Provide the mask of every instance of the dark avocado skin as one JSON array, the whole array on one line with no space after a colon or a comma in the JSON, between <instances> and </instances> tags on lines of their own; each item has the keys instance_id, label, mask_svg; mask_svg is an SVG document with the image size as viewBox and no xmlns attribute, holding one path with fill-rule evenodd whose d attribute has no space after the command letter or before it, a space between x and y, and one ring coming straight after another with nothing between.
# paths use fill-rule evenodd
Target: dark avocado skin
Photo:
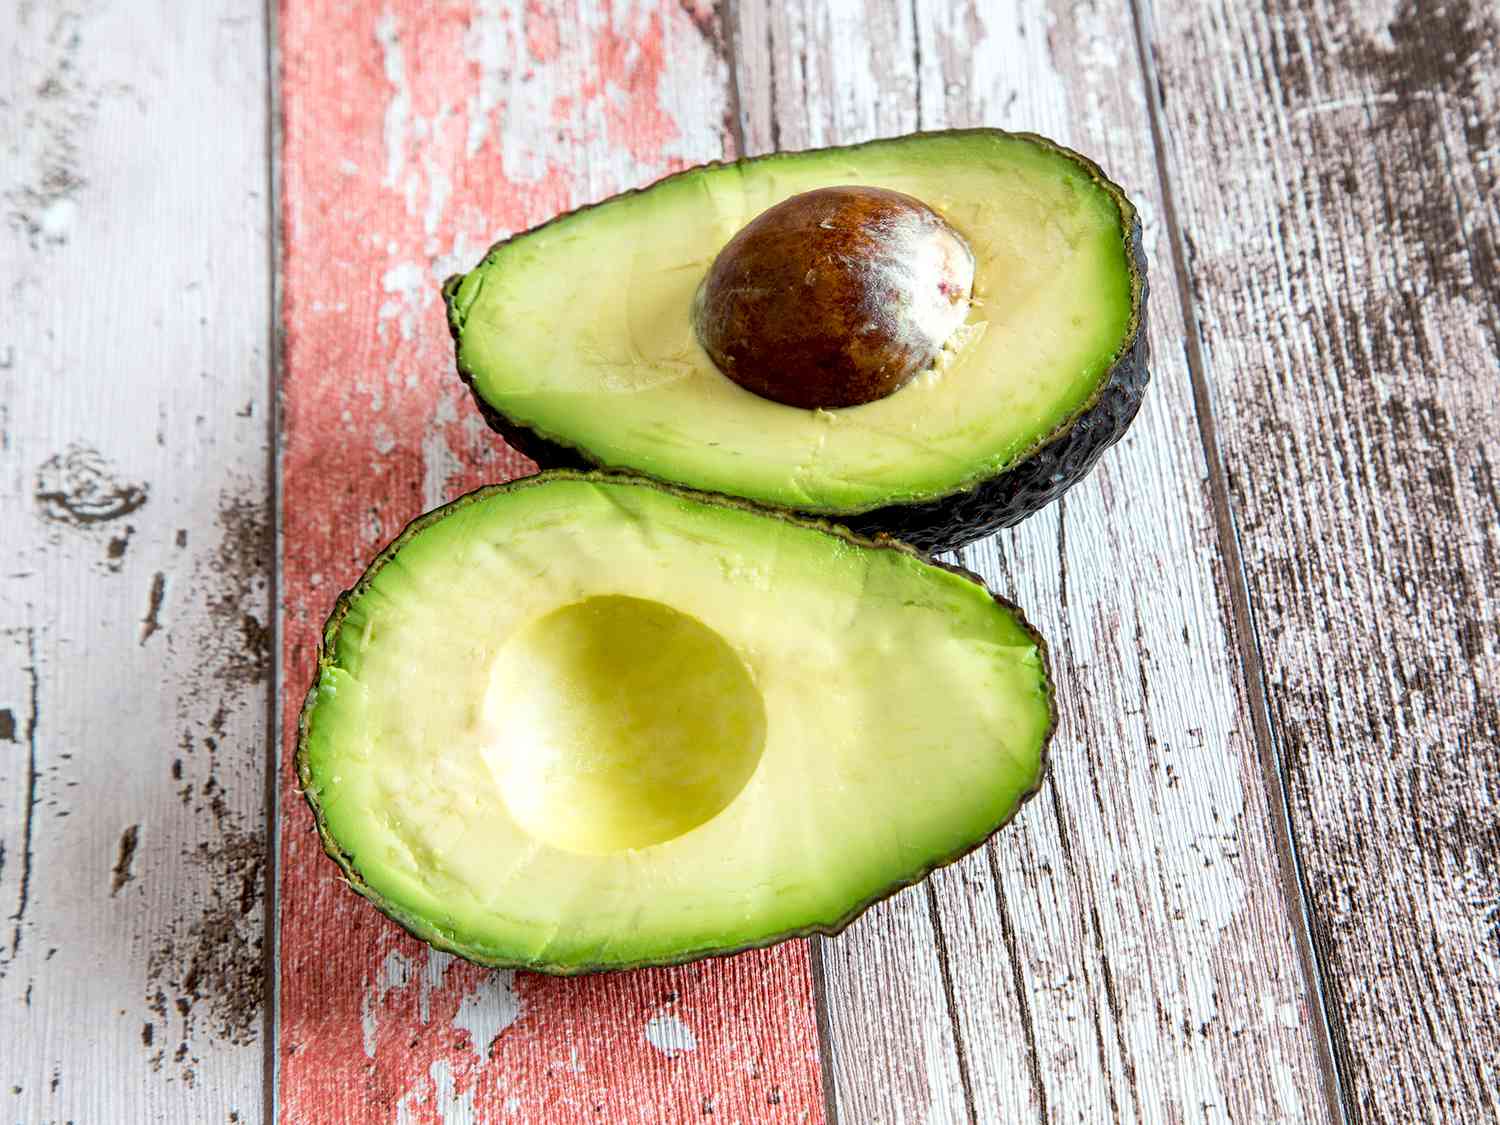
<instances>
[{"instance_id":1,"label":"dark avocado skin","mask_svg":"<svg viewBox=\"0 0 1500 1125\"><path fill-rule=\"evenodd\" d=\"M500 485L485 486L415 518L373 559L354 587L339 595L323 630L313 681L299 716L295 765L299 786L312 811L324 852L336 863L347 885L418 939L477 964L495 968L520 969L561 976L680 964L711 957L726 956L818 934L835 937L866 910L974 851L1005 827L1041 788L1050 767L1050 745L1059 721L1047 644L1017 605L990 590L981 577L969 570L934 558L909 546L885 537L863 538L836 524L765 509L744 501L699 493L624 473L551 470ZM938 857L850 910L834 922L809 926L734 947L686 950L674 956L629 963L592 964L500 959L465 945L427 919L413 915L385 899L363 880L353 856L344 851L330 832L305 755L310 719L323 669L332 662L338 635L353 599L360 594L406 542L429 525L493 494L533 487L557 479L621 482L651 488L703 503L739 508L815 529L862 547L902 552L976 583L1012 615L1036 644L1046 685L1050 722L1042 738L1036 782L1001 821L953 854Z\"/></svg>"},{"instance_id":2,"label":"dark avocado skin","mask_svg":"<svg viewBox=\"0 0 1500 1125\"><path fill-rule=\"evenodd\" d=\"M1121 438L1137 414L1150 379L1147 328L1147 265L1140 222L1123 192L1093 161L1042 136L1012 133L1061 153L1080 165L1120 203L1122 216L1131 216L1125 240L1132 285L1133 313L1125 338L1107 374L1086 404L1033 450L998 473L934 500L889 505L857 513L810 513L813 519L837 521L863 536L891 535L925 551L950 551L1020 522L1055 500L1090 472L1104 452ZM511 445L544 468L601 468L631 471L628 466L604 465L584 450L538 432L502 414L482 398L461 361L457 369L487 424ZM462 330L462 319L453 302L463 274L447 278L442 288L456 353ZM1004 133L994 129L951 130L952 134ZM777 159L773 154L753 160ZM512 237L527 238L531 230Z\"/></svg>"}]
</instances>

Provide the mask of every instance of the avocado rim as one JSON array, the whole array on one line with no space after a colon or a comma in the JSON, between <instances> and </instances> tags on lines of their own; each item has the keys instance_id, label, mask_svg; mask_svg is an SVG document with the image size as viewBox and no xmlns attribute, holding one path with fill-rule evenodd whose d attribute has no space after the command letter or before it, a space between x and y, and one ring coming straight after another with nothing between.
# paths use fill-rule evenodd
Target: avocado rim
<instances>
[{"instance_id":1,"label":"avocado rim","mask_svg":"<svg viewBox=\"0 0 1500 1125\"><path fill-rule=\"evenodd\" d=\"M810 152L857 152L862 148L927 137L987 137L1026 141L1076 164L1116 205L1130 287L1131 311L1120 343L1092 394L1065 419L999 471L981 470L943 494L912 500L821 510L805 514L839 521L864 534L893 534L924 550L951 550L1017 523L1053 501L1088 474L1105 450L1119 440L1137 414L1150 379L1147 331L1147 262L1138 212L1125 193L1093 160L1040 134L986 127L918 132L842 146L772 153L730 161L710 161L563 213L493 244L472 271L449 276L441 286L458 372L486 423L505 441L543 468L605 469L628 472L670 484L675 482L622 464L605 464L586 448L560 435L518 420L484 399L461 355L462 334L469 310L482 285L463 295L461 285L508 244L617 199L649 192L663 183L705 170L795 158Z\"/></svg>"},{"instance_id":2,"label":"avocado rim","mask_svg":"<svg viewBox=\"0 0 1500 1125\"><path fill-rule=\"evenodd\" d=\"M836 523L772 509L743 499L696 491L627 473L557 469L499 484L483 486L412 519L372 560L352 587L340 593L321 633L313 680L298 716L294 764L299 789L313 814L323 851L339 868L345 884L413 936L431 946L485 967L533 971L559 977L682 964L712 957L729 956L799 938L838 935L868 909L980 848L1012 821L1041 788L1050 769L1050 747L1059 719L1047 643L1018 605L991 590L979 575L884 535L864 537ZM499 494L541 485L558 480L621 484L649 488L701 504L736 509L818 531L862 548L897 551L977 584L1018 623L1037 647L1050 719L1041 739L1035 784L1019 796L1007 815L969 844L935 860L853 907L834 922L815 924L729 947L702 948L664 957L616 964L565 963L495 958L468 946L430 921L394 905L362 879L353 855L345 851L333 836L317 794L306 751L312 716L324 670L332 664L340 629L351 606L403 546L424 529L471 504Z\"/></svg>"}]
</instances>

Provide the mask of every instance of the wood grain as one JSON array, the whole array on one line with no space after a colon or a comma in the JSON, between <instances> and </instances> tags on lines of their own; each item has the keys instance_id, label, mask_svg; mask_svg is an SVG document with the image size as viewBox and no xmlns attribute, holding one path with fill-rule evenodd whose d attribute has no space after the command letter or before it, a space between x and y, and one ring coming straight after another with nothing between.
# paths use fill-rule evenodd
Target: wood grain
<instances>
[{"instance_id":1,"label":"wood grain","mask_svg":"<svg viewBox=\"0 0 1500 1125\"><path fill-rule=\"evenodd\" d=\"M1500 282L1496 253L1500 219L1500 22L1492 4L1282 2L1261 6L1220 3L1163 5L1155 38L1164 138L1181 220L1186 288L1199 317L1200 376L1211 391L1259 643L1265 656L1272 731L1283 763L1352 1121L1482 1121L1500 1116L1500 679L1500 527L1494 471L1500 431Z\"/></svg>"},{"instance_id":2,"label":"wood grain","mask_svg":"<svg viewBox=\"0 0 1500 1125\"><path fill-rule=\"evenodd\" d=\"M265 755L270 686L270 410L265 28L261 4L11 4L0 32L0 442L0 978L0 1118L8 1122L247 1122L261 1119Z\"/></svg>"},{"instance_id":3,"label":"wood grain","mask_svg":"<svg viewBox=\"0 0 1500 1125\"><path fill-rule=\"evenodd\" d=\"M1065 708L1051 788L994 846L881 907L842 938L683 969L566 983L480 972L403 939L335 884L285 787L284 1035L262 1039L263 755L271 659L265 10L246 4L125 4L18 4L0 28L0 527L0 1118L25 1122L260 1121L263 1049L282 1064L281 1121L813 1120L825 1117L812 1009L821 989L833 1116L848 1122L1044 1120L1316 1120L1338 1115L1320 1064L1320 1009L1298 950L1298 880L1276 853L1285 784L1349 1118L1480 1122L1500 1115L1500 710L1497 235L1498 26L1480 2L1081 2L579 5L286 3L279 17L285 73L285 719L301 700L318 619L370 552L412 515L476 483L529 469L484 432L454 383L434 283L505 232L700 159L968 123L1040 129L1099 157L1143 205L1154 280L1155 385L1133 433L1067 501L964 557L1027 607L1053 643Z\"/></svg>"},{"instance_id":4,"label":"wood grain","mask_svg":"<svg viewBox=\"0 0 1500 1125\"><path fill-rule=\"evenodd\" d=\"M345 4L324 0L283 6L285 384L282 452L285 616L284 747L308 683L320 621L366 560L412 516L485 481L509 478L532 468L489 433L458 382L437 286L448 273L473 266L489 242L575 206L725 152L728 82L715 13L686 4L549 6L535 3ZM287 1123L681 1121L703 1118L763 1122L821 1120L822 1095L807 948L802 944L689 967L567 981L479 970L418 945L344 888L321 851L289 768L282 795L280 1118Z\"/></svg>"},{"instance_id":5,"label":"wood grain","mask_svg":"<svg viewBox=\"0 0 1500 1125\"><path fill-rule=\"evenodd\" d=\"M1278 856L1273 804L1252 733L1188 371L1180 344L1184 325L1159 216L1160 194L1131 12L1125 3L918 5L740 6L735 40L746 141L752 151L848 141L918 128L988 124L1043 131L1100 159L1142 205L1157 284L1152 307L1155 382L1134 431L1064 503L964 553L965 560L1022 603L1051 642L1064 714L1048 791L990 847L876 911L823 949L838 1111L842 1121L1075 1120L1316 1120L1330 1113L1320 1059L1318 1006L1299 957L1294 907Z\"/></svg>"}]
</instances>

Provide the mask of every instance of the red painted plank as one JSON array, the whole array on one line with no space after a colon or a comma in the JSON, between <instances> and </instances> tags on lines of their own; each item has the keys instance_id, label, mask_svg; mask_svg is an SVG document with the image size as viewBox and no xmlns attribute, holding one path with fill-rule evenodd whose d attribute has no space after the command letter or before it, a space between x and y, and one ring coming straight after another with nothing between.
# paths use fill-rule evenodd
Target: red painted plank
<instances>
[{"instance_id":1,"label":"red painted plank","mask_svg":"<svg viewBox=\"0 0 1500 1125\"><path fill-rule=\"evenodd\" d=\"M675 3L647 9L504 6L492 0L432 5L406 0L384 6L301 0L282 4L285 378L283 389L284 768L282 796L280 1120L291 1123L573 1121L820 1121L822 1098L808 953L803 943L695 966L566 981L489 972L428 951L343 888L322 856L290 768L293 723L311 673L320 621L370 555L416 513L482 482L508 478L532 467L486 431L457 382L436 285L445 272L472 264L492 239L600 195L724 153L725 75L712 15Z\"/></svg>"}]
</instances>

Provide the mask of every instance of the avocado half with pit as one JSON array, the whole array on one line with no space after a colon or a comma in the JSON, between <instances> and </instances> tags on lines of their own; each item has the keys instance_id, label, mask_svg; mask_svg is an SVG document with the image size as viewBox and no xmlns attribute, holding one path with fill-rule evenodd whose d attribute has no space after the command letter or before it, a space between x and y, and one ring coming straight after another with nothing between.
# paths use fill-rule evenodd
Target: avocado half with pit
<instances>
[{"instance_id":1,"label":"avocado half with pit","mask_svg":"<svg viewBox=\"0 0 1500 1125\"><path fill-rule=\"evenodd\" d=\"M494 246L476 268L443 286L459 370L491 426L543 466L610 467L838 521L864 534L886 532L928 549L952 548L1025 518L1082 478L1135 417L1147 382L1146 268L1137 213L1120 188L1087 158L1041 137L986 129L935 133L698 167L574 212Z\"/></svg>"},{"instance_id":2,"label":"avocado half with pit","mask_svg":"<svg viewBox=\"0 0 1500 1125\"><path fill-rule=\"evenodd\" d=\"M562 974L679 962L841 928L871 904L975 848L1007 821L1041 782L1055 716L1044 643L1014 606L992 595L978 578L889 541L871 542L837 528L623 476L557 471L479 490L412 522L340 599L325 629L315 682L301 716L296 768L326 848L354 888L418 937L476 962Z\"/></svg>"}]
</instances>

